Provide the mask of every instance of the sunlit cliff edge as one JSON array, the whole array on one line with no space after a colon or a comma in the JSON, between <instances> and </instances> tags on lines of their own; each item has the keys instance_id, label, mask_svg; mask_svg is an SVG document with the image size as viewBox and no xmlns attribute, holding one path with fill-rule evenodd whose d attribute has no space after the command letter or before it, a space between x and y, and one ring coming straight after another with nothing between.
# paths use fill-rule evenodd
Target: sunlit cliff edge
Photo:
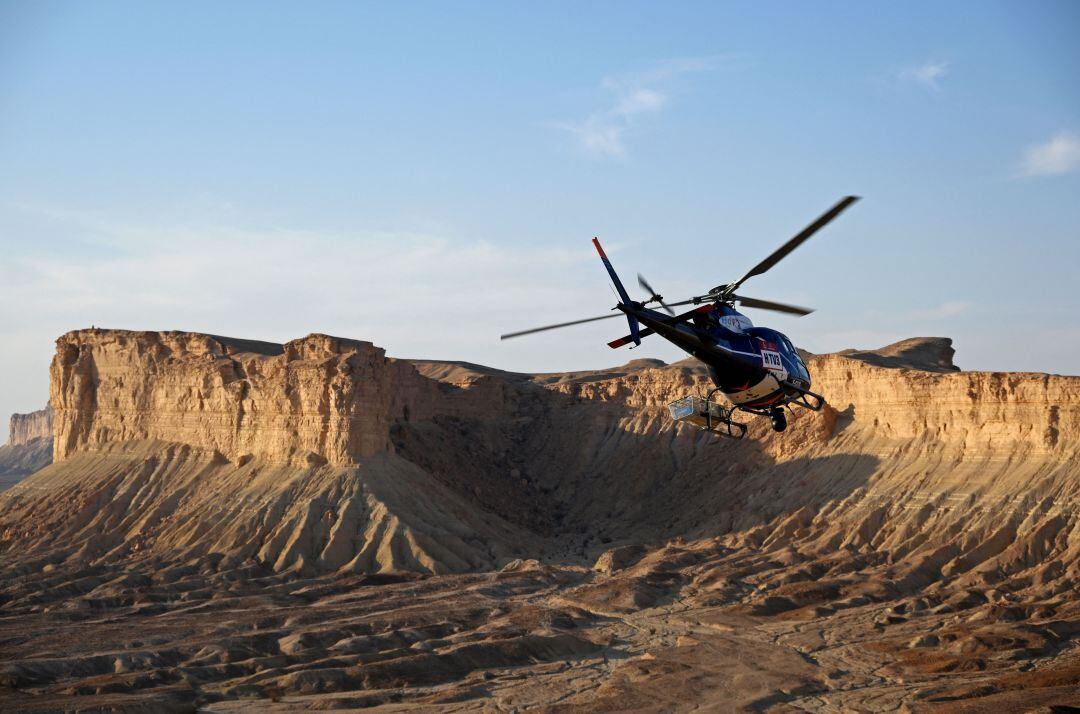
<instances>
[{"instance_id":1,"label":"sunlit cliff edge","mask_svg":"<svg viewBox=\"0 0 1080 714\"><path fill-rule=\"evenodd\" d=\"M55 463L4 494L0 548L35 553L37 562L134 556L177 557L212 552L259 560L277 569L446 572L493 567L514 557L591 558L610 545L712 537L757 543L798 542L817 549L866 548L958 574L992 561L1007 569L1051 559L1075 577L1080 533L1074 533L1079 482L1080 378L1031 373L988 373L877 366L860 354L810 357L814 386L830 403L820 414L798 413L787 433L774 434L754 419L749 440L728 442L670 421L664 406L677 397L709 389L704 372L691 360L669 365L642 359L612 370L558 375L524 375L453 363L393 360L370 343L315 334L283 345L190 333L82 330L61 336L51 368ZM916 368L921 354L940 366L949 341L926 339L897 352ZM1005 554L1024 539L1023 554Z\"/></svg>"},{"instance_id":2,"label":"sunlit cliff edge","mask_svg":"<svg viewBox=\"0 0 1080 714\"><path fill-rule=\"evenodd\" d=\"M460 362L390 359L371 343L314 334L282 345L191 333L84 330L61 336L51 368L54 441L55 461L0 494L0 604L7 661L0 669L1 699L16 711L50 711L78 700L83 706L228 711L257 702L280 712L410 701L423 709L453 701L479 711L494 692L539 705L560 690L570 710L620 710L644 701L665 712L692 702L725 709L891 710L1006 710L1074 701L1080 658L1080 376L956 371L948 338L915 338L878 350L807 357L815 388L829 399L821 413L796 411L782 435L751 417L749 438L732 442L671 421L667 403L711 388L700 364L640 359L606 370L526 375Z\"/></svg>"},{"instance_id":3,"label":"sunlit cliff edge","mask_svg":"<svg viewBox=\"0 0 1080 714\"><path fill-rule=\"evenodd\" d=\"M25 414L13 414L10 419L8 445L15 446L25 445L37 439L52 439L52 421L53 413L49 406L44 409Z\"/></svg>"}]
</instances>

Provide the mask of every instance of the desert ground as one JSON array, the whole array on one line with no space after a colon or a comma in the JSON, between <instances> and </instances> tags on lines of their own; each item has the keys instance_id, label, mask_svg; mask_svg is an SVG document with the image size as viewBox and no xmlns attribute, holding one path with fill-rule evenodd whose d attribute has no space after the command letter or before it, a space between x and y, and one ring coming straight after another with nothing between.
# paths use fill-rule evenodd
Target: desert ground
<instances>
[{"instance_id":1,"label":"desert ground","mask_svg":"<svg viewBox=\"0 0 1080 714\"><path fill-rule=\"evenodd\" d=\"M755 418L744 441L724 440L669 419L668 402L709 388L699 364L636 360L613 370L523 375L464 363L390 359L371 343L315 334L283 345L191 333L82 330L61 336L51 365L50 416L20 419L0 461L0 586L0 709L6 712L101 711L562 711L1080 712L1080 376L960 371L947 338L917 338L876 350L809 356L808 367L829 405L819 413L797 412L782 435Z\"/></svg>"}]
</instances>

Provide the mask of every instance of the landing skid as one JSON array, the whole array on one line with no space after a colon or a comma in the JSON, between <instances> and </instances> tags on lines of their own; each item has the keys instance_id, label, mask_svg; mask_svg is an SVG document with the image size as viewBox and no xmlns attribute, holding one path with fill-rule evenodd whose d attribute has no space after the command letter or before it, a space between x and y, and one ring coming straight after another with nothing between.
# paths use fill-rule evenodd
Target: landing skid
<instances>
[{"instance_id":1,"label":"landing skid","mask_svg":"<svg viewBox=\"0 0 1080 714\"><path fill-rule=\"evenodd\" d=\"M795 399L789 398L787 403L796 405L812 411L820 411L826 403L825 398L822 396L802 388L790 382L784 381L783 386L787 389L797 392L800 395Z\"/></svg>"}]
</instances>

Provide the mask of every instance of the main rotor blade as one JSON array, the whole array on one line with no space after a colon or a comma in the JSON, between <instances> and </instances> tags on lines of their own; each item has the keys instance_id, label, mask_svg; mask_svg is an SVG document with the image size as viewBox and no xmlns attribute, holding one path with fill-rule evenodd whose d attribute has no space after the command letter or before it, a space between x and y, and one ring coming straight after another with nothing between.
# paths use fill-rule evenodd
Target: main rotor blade
<instances>
[{"instance_id":1,"label":"main rotor blade","mask_svg":"<svg viewBox=\"0 0 1080 714\"><path fill-rule=\"evenodd\" d=\"M624 316L622 312L615 312L602 316L586 318L568 322L539 327L506 334L500 336L500 340L504 340L529 334L585 323Z\"/></svg>"},{"instance_id":2,"label":"main rotor blade","mask_svg":"<svg viewBox=\"0 0 1080 714\"><path fill-rule=\"evenodd\" d=\"M741 306L775 311L803 316L812 313L813 309L780 303L735 295L731 297L738 301Z\"/></svg>"},{"instance_id":3,"label":"main rotor blade","mask_svg":"<svg viewBox=\"0 0 1080 714\"><path fill-rule=\"evenodd\" d=\"M655 299L668 314L674 316L674 312L668 305L664 303L661 296L654 290L641 273L638 273L638 281L640 286L650 294L650 300Z\"/></svg>"},{"instance_id":4,"label":"main rotor blade","mask_svg":"<svg viewBox=\"0 0 1080 714\"><path fill-rule=\"evenodd\" d=\"M860 198L856 196L846 196L790 240L753 268L737 281L727 286L727 292L731 293L749 278L766 272L806 240L834 219L844 210Z\"/></svg>"}]
</instances>

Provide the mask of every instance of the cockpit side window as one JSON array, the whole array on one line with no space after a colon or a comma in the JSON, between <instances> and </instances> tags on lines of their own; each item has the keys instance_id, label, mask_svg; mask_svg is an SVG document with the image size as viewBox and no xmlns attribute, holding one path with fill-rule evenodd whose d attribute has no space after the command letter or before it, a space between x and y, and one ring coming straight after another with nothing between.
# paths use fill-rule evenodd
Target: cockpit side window
<instances>
[{"instance_id":1,"label":"cockpit side window","mask_svg":"<svg viewBox=\"0 0 1080 714\"><path fill-rule=\"evenodd\" d=\"M786 336L782 336L782 341L785 349L788 355L801 364L802 360L797 350L792 343L788 340Z\"/></svg>"},{"instance_id":2,"label":"cockpit side window","mask_svg":"<svg viewBox=\"0 0 1080 714\"><path fill-rule=\"evenodd\" d=\"M790 343L783 334L774 330L770 330L762 336L775 345L777 350L782 354L789 356L795 353Z\"/></svg>"}]
</instances>

